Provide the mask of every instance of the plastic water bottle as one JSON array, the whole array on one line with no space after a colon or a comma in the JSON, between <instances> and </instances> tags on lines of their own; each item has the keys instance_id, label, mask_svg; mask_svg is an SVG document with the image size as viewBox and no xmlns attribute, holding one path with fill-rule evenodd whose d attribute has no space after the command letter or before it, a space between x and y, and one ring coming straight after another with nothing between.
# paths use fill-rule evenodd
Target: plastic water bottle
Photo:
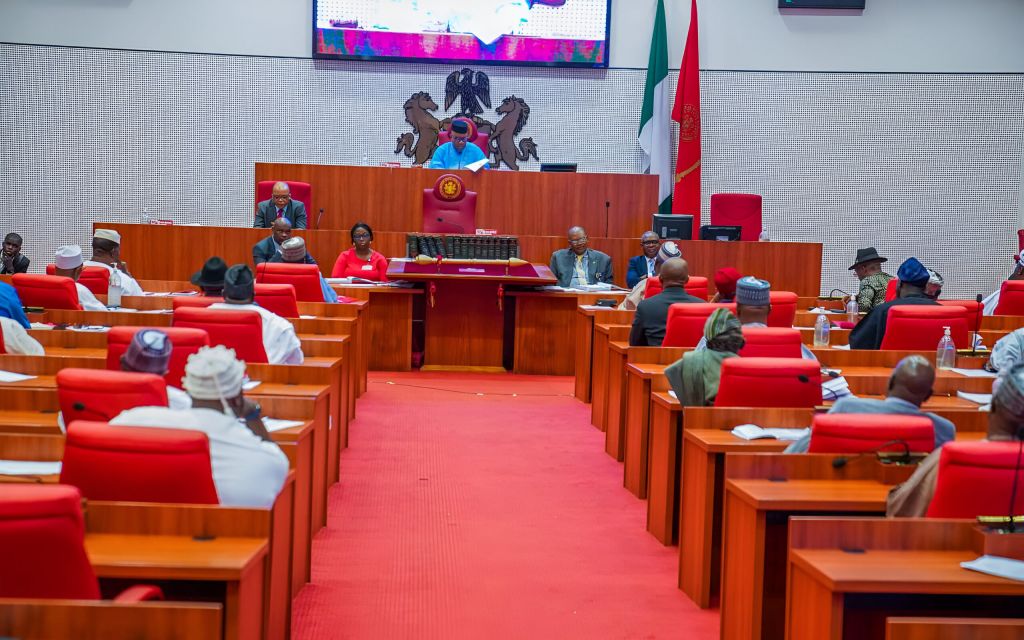
<instances>
[{"instance_id":1,"label":"plastic water bottle","mask_svg":"<svg viewBox=\"0 0 1024 640\"><path fill-rule=\"evenodd\" d=\"M814 335L814 341L813 343L815 347L828 347L830 340L830 323L825 314L819 314L815 322Z\"/></svg>"},{"instance_id":2,"label":"plastic water bottle","mask_svg":"<svg viewBox=\"0 0 1024 640\"><path fill-rule=\"evenodd\" d=\"M762 242L766 242L770 241L769 235L766 229L763 228L759 235L758 241Z\"/></svg>"},{"instance_id":3,"label":"plastic water bottle","mask_svg":"<svg viewBox=\"0 0 1024 640\"><path fill-rule=\"evenodd\" d=\"M147 208L145 206L142 211L142 224L151 224L151 218Z\"/></svg>"},{"instance_id":4,"label":"plastic water bottle","mask_svg":"<svg viewBox=\"0 0 1024 640\"><path fill-rule=\"evenodd\" d=\"M364 153L362 159L362 166L370 166L369 156L368 153Z\"/></svg>"},{"instance_id":5,"label":"plastic water bottle","mask_svg":"<svg viewBox=\"0 0 1024 640\"><path fill-rule=\"evenodd\" d=\"M852 295L846 306L847 321L856 324L859 319L859 306L856 299Z\"/></svg>"},{"instance_id":6,"label":"plastic water bottle","mask_svg":"<svg viewBox=\"0 0 1024 640\"><path fill-rule=\"evenodd\" d=\"M121 307L122 289L122 279L118 269L115 265L111 270L108 285L108 291L107 306L110 308L117 308Z\"/></svg>"},{"instance_id":7,"label":"plastic water bottle","mask_svg":"<svg viewBox=\"0 0 1024 640\"><path fill-rule=\"evenodd\" d=\"M936 368L949 370L955 367L956 361L956 349L951 337L950 327L944 327L944 334L938 343L936 355Z\"/></svg>"}]
</instances>

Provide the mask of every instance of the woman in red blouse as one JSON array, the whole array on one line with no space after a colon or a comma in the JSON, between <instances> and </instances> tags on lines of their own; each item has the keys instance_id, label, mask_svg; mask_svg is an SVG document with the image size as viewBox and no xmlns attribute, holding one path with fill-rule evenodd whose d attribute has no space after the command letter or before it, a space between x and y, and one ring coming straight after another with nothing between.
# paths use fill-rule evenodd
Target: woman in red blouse
<instances>
[{"instance_id":1,"label":"woman in red blouse","mask_svg":"<svg viewBox=\"0 0 1024 640\"><path fill-rule=\"evenodd\" d=\"M372 229L367 223L358 222L351 229L350 235L354 246L339 255L332 270L331 278L354 277L370 280L384 282L388 280L386 273L388 264L386 258L380 253L373 250L371 246L373 237Z\"/></svg>"}]
</instances>

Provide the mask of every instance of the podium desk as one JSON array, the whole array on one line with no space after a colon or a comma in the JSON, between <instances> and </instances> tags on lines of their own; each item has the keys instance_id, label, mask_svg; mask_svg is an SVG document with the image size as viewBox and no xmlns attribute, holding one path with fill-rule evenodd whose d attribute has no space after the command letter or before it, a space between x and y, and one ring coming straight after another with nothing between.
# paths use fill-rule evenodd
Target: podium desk
<instances>
[{"instance_id":1,"label":"podium desk","mask_svg":"<svg viewBox=\"0 0 1024 640\"><path fill-rule=\"evenodd\" d=\"M602 432L606 431L606 427L609 385L611 376L610 347L611 342L628 341L631 327L626 325L600 323L594 325L593 351L593 365L591 413L591 424Z\"/></svg>"},{"instance_id":2,"label":"podium desk","mask_svg":"<svg viewBox=\"0 0 1024 640\"><path fill-rule=\"evenodd\" d=\"M590 304L580 304L577 309L575 338L576 342L575 357L575 389L574 394L577 399L585 403L590 403L592 396L593 355L593 339L594 327L596 323L611 324L623 324L632 322L633 312L598 306Z\"/></svg>"},{"instance_id":3,"label":"podium desk","mask_svg":"<svg viewBox=\"0 0 1024 640\"><path fill-rule=\"evenodd\" d=\"M787 570L789 578L784 605L786 637L791 640L882 640L886 638L1021 638L1021 614L1024 609L1024 583L961 568L960 562L973 560L984 553L1023 557L1024 535L982 533L973 521L925 518L889 519L827 518L793 517L790 523ZM902 616L955 616L970 629L971 617L978 623L1000 623L989 618L1011 618L1003 623L1010 635L943 634L933 622L930 635L886 635L886 622Z\"/></svg>"},{"instance_id":4,"label":"podium desk","mask_svg":"<svg viewBox=\"0 0 1024 640\"><path fill-rule=\"evenodd\" d=\"M634 362L626 365L626 381L627 389L623 443L624 481L625 488L639 498L646 499L648 480L648 456L650 417L652 398L652 392L665 391L669 390L669 384L663 373L666 366L681 357L682 349L651 347L649 352L659 361L654 363Z\"/></svg>"}]
</instances>

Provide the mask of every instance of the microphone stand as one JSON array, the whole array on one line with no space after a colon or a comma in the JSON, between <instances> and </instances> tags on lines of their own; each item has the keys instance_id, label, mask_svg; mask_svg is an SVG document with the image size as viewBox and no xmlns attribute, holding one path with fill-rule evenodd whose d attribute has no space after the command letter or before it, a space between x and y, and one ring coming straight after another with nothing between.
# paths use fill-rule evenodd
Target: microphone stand
<instances>
[{"instance_id":1,"label":"microphone stand","mask_svg":"<svg viewBox=\"0 0 1024 640\"><path fill-rule=\"evenodd\" d=\"M974 339L972 344L971 357L976 356L976 349L980 331L980 325L982 317L983 307L982 308L983 295L979 293L976 296L976 301L978 304L978 308L976 312L976 326L974 334Z\"/></svg>"},{"instance_id":2,"label":"microphone stand","mask_svg":"<svg viewBox=\"0 0 1024 640\"><path fill-rule=\"evenodd\" d=\"M607 238L609 234L610 222L610 201L606 200L605 204L606 214L606 218L605 235Z\"/></svg>"}]
</instances>

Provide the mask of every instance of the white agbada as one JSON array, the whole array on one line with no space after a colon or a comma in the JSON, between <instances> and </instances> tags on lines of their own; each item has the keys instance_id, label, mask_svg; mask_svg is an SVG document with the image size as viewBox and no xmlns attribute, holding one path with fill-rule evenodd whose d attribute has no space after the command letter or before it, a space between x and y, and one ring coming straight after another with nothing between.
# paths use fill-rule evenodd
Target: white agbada
<instances>
[{"instance_id":1,"label":"white agbada","mask_svg":"<svg viewBox=\"0 0 1024 640\"><path fill-rule=\"evenodd\" d=\"M93 293L86 287L80 283L76 282L76 286L78 294L79 302L85 311L107 311L107 307L97 299Z\"/></svg>"},{"instance_id":2,"label":"white agbada","mask_svg":"<svg viewBox=\"0 0 1024 640\"><path fill-rule=\"evenodd\" d=\"M237 311L255 311L261 315L264 347L270 364L302 364L304 360L300 342L295 333L293 325L287 320L255 304L232 304L224 302L211 304L208 308Z\"/></svg>"},{"instance_id":3,"label":"white agbada","mask_svg":"<svg viewBox=\"0 0 1024 640\"><path fill-rule=\"evenodd\" d=\"M6 353L14 355L46 355L41 344L28 334L26 330L16 321L6 317L0 317L0 331L2 331L4 345Z\"/></svg>"},{"instance_id":4,"label":"white agbada","mask_svg":"<svg viewBox=\"0 0 1024 640\"><path fill-rule=\"evenodd\" d=\"M186 392L178 388L168 385L166 388L169 408L173 410L184 410L192 408L192 399Z\"/></svg>"},{"instance_id":5,"label":"white agbada","mask_svg":"<svg viewBox=\"0 0 1024 640\"><path fill-rule=\"evenodd\" d=\"M262 440L235 418L214 410L196 408L178 411L161 407L140 407L123 412L109 422L113 425L187 429L205 432L209 439L213 479L221 505L230 506L267 508L272 506L284 483L288 470L288 459L275 443Z\"/></svg>"},{"instance_id":6,"label":"white agbada","mask_svg":"<svg viewBox=\"0 0 1024 640\"><path fill-rule=\"evenodd\" d=\"M142 288L134 278L123 271L118 270L121 279L122 295L129 296L139 296L144 295ZM103 263L90 260L84 262L84 267L104 267L109 273L114 269L110 266Z\"/></svg>"}]
</instances>

